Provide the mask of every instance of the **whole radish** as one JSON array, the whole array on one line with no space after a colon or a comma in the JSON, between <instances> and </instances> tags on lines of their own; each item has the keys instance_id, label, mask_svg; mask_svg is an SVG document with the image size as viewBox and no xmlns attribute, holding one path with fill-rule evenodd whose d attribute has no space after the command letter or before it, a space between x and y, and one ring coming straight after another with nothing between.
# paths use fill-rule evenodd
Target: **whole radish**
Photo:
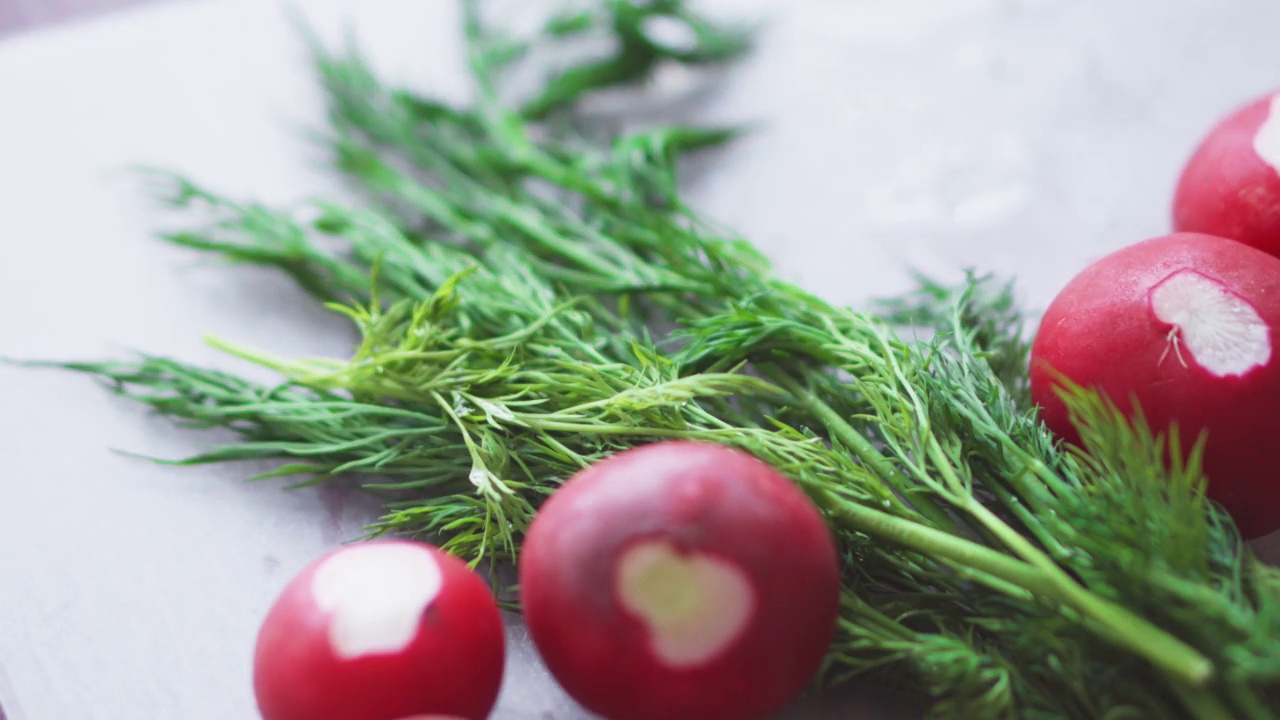
<instances>
[{"instance_id":1,"label":"whole radish","mask_svg":"<svg viewBox=\"0 0 1280 720\"><path fill-rule=\"evenodd\" d=\"M1205 234L1177 233L1125 247L1091 264L1064 287L1046 311L1032 346L1030 377L1032 394L1048 427L1071 442L1080 442L1058 393L1055 371L1081 386L1098 389L1129 412L1134 398L1152 428L1163 431L1175 424L1186 448L1203 432L1207 432L1204 460L1209 496L1221 503L1233 517L1244 538L1254 538L1280 528L1280 425L1275 416L1280 397L1280 362L1275 353L1280 316L1280 259L1238 242Z\"/></svg>"},{"instance_id":2,"label":"whole radish","mask_svg":"<svg viewBox=\"0 0 1280 720\"><path fill-rule=\"evenodd\" d=\"M1280 256L1280 93L1271 93L1239 107L1220 120L1199 144L1183 169L1176 188L1173 205L1174 231L1197 232L1234 239L1273 255Z\"/></svg>"},{"instance_id":3,"label":"whole radish","mask_svg":"<svg viewBox=\"0 0 1280 720\"><path fill-rule=\"evenodd\" d=\"M504 674L505 640L502 618L488 584L459 559L427 544L397 540L364 542L340 548L319 558L291 580L268 612L259 632L254 659L254 687L263 720L403 720L410 718L485 720L493 709Z\"/></svg>"},{"instance_id":4,"label":"whole radish","mask_svg":"<svg viewBox=\"0 0 1280 720\"><path fill-rule=\"evenodd\" d=\"M713 444L669 440L620 452L578 473L552 495L536 515L526 538L520 565L521 600L531 637L551 672L570 695L587 708L613 720L703 720L764 718L798 694L814 675L832 639L840 598L840 569L833 541L820 513L805 495L776 470L747 453Z\"/></svg>"}]
</instances>

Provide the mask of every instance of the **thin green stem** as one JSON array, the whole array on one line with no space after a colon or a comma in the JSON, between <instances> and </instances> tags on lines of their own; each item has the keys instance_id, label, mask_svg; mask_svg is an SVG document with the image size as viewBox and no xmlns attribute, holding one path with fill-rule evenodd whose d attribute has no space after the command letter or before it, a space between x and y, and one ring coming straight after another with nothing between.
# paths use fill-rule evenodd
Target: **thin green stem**
<instances>
[{"instance_id":1,"label":"thin green stem","mask_svg":"<svg viewBox=\"0 0 1280 720\"><path fill-rule=\"evenodd\" d=\"M1175 682L1170 684L1171 689L1188 711L1198 720L1244 720L1239 717L1206 687L1197 687Z\"/></svg>"},{"instance_id":2,"label":"thin green stem","mask_svg":"<svg viewBox=\"0 0 1280 720\"><path fill-rule=\"evenodd\" d=\"M687 438L691 439L701 437L703 432L669 428L640 427L620 424L599 424L548 420L529 415L518 414L514 415L518 421L534 429L550 432L558 432L609 435L628 435L641 437Z\"/></svg>"},{"instance_id":3,"label":"thin green stem","mask_svg":"<svg viewBox=\"0 0 1280 720\"><path fill-rule=\"evenodd\" d=\"M985 573L1026 591L1034 591L1044 585L1043 571L1004 553L918 522L858 504L833 495L826 498L827 509L850 529L886 539L913 551L932 557L940 558Z\"/></svg>"},{"instance_id":4,"label":"thin green stem","mask_svg":"<svg viewBox=\"0 0 1280 720\"><path fill-rule=\"evenodd\" d=\"M1068 551L1036 517L1032 503L1020 501L1020 497L1027 497L1026 494L1016 495L998 479L986 484L986 488L1012 513L1017 517L1032 535L1055 557L1061 558L1067 555Z\"/></svg>"},{"instance_id":5,"label":"thin green stem","mask_svg":"<svg viewBox=\"0 0 1280 720\"><path fill-rule=\"evenodd\" d=\"M1050 558L983 505L974 501L965 508L1017 555L1043 572L1045 583L1053 587L1055 596L1108 630L1111 640L1145 658L1153 664L1194 685L1201 685L1213 678L1214 666L1210 660L1194 648L1123 606L1107 601L1083 587Z\"/></svg>"},{"instance_id":6,"label":"thin green stem","mask_svg":"<svg viewBox=\"0 0 1280 720\"><path fill-rule=\"evenodd\" d=\"M852 605L854 610L858 615L859 623L874 626L879 632L890 635L901 641L915 641L916 633L897 620L889 616L877 608L862 600L852 593L846 593L844 603L847 607Z\"/></svg>"},{"instance_id":7,"label":"thin green stem","mask_svg":"<svg viewBox=\"0 0 1280 720\"><path fill-rule=\"evenodd\" d=\"M955 521L930 497L919 492L913 492L909 480L860 433L833 409L814 394L803 387L795 378L775 367L764 367L761 372L791 394L795 400L824 424L835 438L851 450L867 468L891 487L896 493L890 493L890 502L903 511L914 511L926 518L936 526L958 535L959 528ZM902 497L908 498L911 504L910 508L903 504Z\"/></svg>"},{"instance_id":8,"label":"thin green stem","mask_svg":"<svg viewBox=\"0 0 1280 720\"><path fill-rule=\"evenodd\" d=\"M1201 653L1131 611L1095 595L1079 585L1048 558L1032 547L1030 555L1038 555L1046 565L1016 559L990 548L915 522L863 507L849 501L838 501L837 511L854 529L884 537L925 555L946 558L975 568L1078 611L1108 632L1107 639L1130 650L1183 681L1197 686L1205 684L1213 675L1213 663ZM989 519L1008 531L1001 534L1003 541L1025 550L1029 543L992 514Z\"/></svg>"},{"instance_id":9,"label":"thin green stem","mask_svg":"<svg viewBox=\"0 0 1280 720\"><path fill-rule=\"evenodd\" d=\"M1243 713L1243 720L1274 720L1278 716L1270 709L1266 705L1249 683L1242 680L1233 679L1226 684L1230 691L1230 695L1236 708Z\"/></svg>"}]
</instances>

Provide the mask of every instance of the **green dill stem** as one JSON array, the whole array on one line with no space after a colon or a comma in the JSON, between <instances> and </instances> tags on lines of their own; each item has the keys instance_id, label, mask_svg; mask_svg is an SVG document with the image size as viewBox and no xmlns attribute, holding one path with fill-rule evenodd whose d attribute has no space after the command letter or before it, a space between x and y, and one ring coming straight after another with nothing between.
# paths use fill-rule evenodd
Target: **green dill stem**
<instances>
[{"instance_id":1,"label":"green dill stem","mask_svg":"<svg viewBox=\"0 0 1280 720\"><path fill-rule=\"evenodd\" d=\"M825 500L826 508L843 521L851 529L887 539L909 549L930 556L942 558L963 568L977 571L1011 584L1024 591L1031 591L1043 585L1043 572L1027 563L994 549L912 520L906 519L830 495Z\"/></svg>"},{"instance_id":2,"label":"green dill stem","mask_svg":"<svg viewBox=\"0 0 1280 720\"><path fill-rule=\"evenodd\" d=\"M1237 678L1232 678L1227 684L1235 707L1243 712L1242 717L1252 720L1275 720L1276 716L1271 710L1266 707L1254 689L1250 686L1248 682Z\"/></svg>"},{"instance_id":3,"label":"green dill stem","mask_svg":"<svg viewBox=\"0 0 1280 720\"><path fill-rule=\"evenodd\" d=\"M1213 675L1214 669L1211 661L1200 652L1123 606L1105 600L1079 584L1050 558L983 505L974 500L965 509L995 534L1003 543L1029 563L1044 573L1044 585L1052 586L1056 597L1109 631L1113 641L1128 648L1157 666L1196 686L1204 685Z\"/></svg>"},{"instance_id":4,"label":"green dill stem","mask_svg":"<svg viewBox=\"0 0 1280 720\"><path fill-rule=\"evenodd\" d=\"M675 438L695 438L699 436L699 432L674 428L659 428L655 427L643 428L630 425L579 423L538 419L537 416L515 413L516 419L529 427L546 432L558 432L607 435L624 435Z\"/></svg>"},{"instance_id":5,"label":"green dill stem","mask_svg":"<svg viewBox=\"0 0 1280 720\"><path fill-rule=\"evenodd\" d=\"M493 209L500 217L526 233L530 237L536 240L548 249L552 250L583 268L599 275L606 276L618 274L619 269L608 263L577 245L570 244L543 224L538 216L528 209L503 199L495 197L491 199Z\"/></svg>"},{"instance_id":6,"label":"green dill stem","mask_svg":"<svg viewBox=\"0 0 1280 720\"><path fill-rule=\"evenodd\" d=\"M1007 453L1021 461L1025 467L1024 471L1007 479L1020 499L1023 508L1029 507L1039 513L1050 512L1054 496L1063 496L1073 491L1043 461L1033 456L1006 434L998 433L995 437ZM977 425L1000 428L1001 424L975 396L959 403L964 415ZM1043 485L1038 485L1028 479L1038 479Z\"/></svg>"},{"instance_id":7,"label":"green dill stem","mask_svg":"<svg viewBox=\"0 0 1280 720\"><path fill-rule=\"evenodd\" d=\"M864 507L853 502L831 497L827 503L831 511L846 521L851 528L890 540L914 551L964 565L1013 584L1044 598L1054 600L1075 610L1090 620L1096 629L1106 628L1112 641L1124 646L1183 681L1174 685L1203 686L1212 675L1213 667L1208 658L1142 618L1121 607L1094 595L1076 583L1055 565L1050 570L1010 557L1004 553L916 522Z\"/></svg>"},{"instance_id":8,"label":"green dill stem","mask_svg":"<svg viewBox=\"0 0 1280 720\"><path fill-rule=\"evenodd\" d=\"M1275 720L1276 716L1258 694L1257 689L1252 688L1247 680L1240 678L1228 678L1220 685L1237 712L1230 716L1240 720Z\"/></svg>"},{"instance_id":9,"label":"green dill stem","mask_svg":"<svg viewBox=\"0 0 1280 720\"><path fill-rule=\"evenodd\" d=\"M250 348L231 341L226 340L213 336L207 336L203 339L207 345L212 348L229 355L280 373L289 376L293 363L268 353ZM340 369L346 365L334 362L334 370Z\"/></svg>"},{"instance_id":10,"label":"green dill stem","mask_svg":"<svg viewBox=\"0 0 1280 720\"><path fill-rule=\"evenodd\" d=\"M801 386L799 382L778 368L763 368L762 372L792 394L797 401L826 425L831 433L854 453L865 465L903 496L908 497L917 511L937 527L945 529L952 534L958 534L959 528L954 519L950 516L929 496L909 493L910 483L904 475L860 433L829 405ZM907 510L900 498L895 495L890 500L903 510Z\"/></svg>"},{"instance_id":11,"label":"green dill stem","mask_svg":"<svg viewBox=\"0 0 1280 720\"><path fill-rule=\"evenodd\" d=\"M972 498L962 508L1015 554L1044 573L1044 581L1056 589L1055 596L1091 620L1099 630L1105 628L1113 642L1128 648L1157 666L1194 685L1203 685L1213 676L1213 663L1199 651L1119 604L1108 602L1079 584L1051 558L981 503ZM954 473L936 439L931 439L927 450L941 472L954 482Z\"/></svg>"},{"instance_id":12,"label":"green dill stem","mask_svg":"<svg viewBox=\"0 0 1280 720\"><path fill-rule=\"evenodd\" d=\"M1036 538L1043 545L1056 557L1065 557L1070 553L1058 539L1053 536L1035 516L1034 509L1043 512L1047 509L1043 507L1029 507L1032 503L1022 501L999 480L986 484L987 489L995 495L1005 507L1017 517ZM1023 497L1035 497L1022 491L1026 483L1015 483Z\"/></svg>"},{"instance_id":13,"label":"green dill stem","mask_svg":"<svg viewBox=\"0 0 1280 720\"><path fill-rule=\"evenodd\" d=\"M1197 720L1241 720L1206 688L1189 686L1185 684L1174 683L1172 689L1183 705Z\"/></svg>"},{"instance_id":14,"label":"green dill stem","mask_svg":"<svg viewBox=\"0 0 1280 720\"><path fill-rule=\"evenodd\" d=\"M904 641L911 641L915 639L916 633L897 620L890 617L877 608L862 600L852 593L848 593L846 599L846 607L852 602L856 604L856 609L861 623L874 624L878 631Z\"/></svg>"},{"instance_id":15,"label":"green dill stem","mask_svg":"<svg viewBox=\"0 0 1280 720\"><path fill-rule=\"evenodd\" d=\"M1015 448L1031 470L1033 474L1043 482L1056 494L1062 496L1075 490L1066 484L1041 460L1032 456L1011 442L1007 442L1006 445Z\"/></svg>"},{"instance_id":16,"label":"green dill stem","mask_svg":"<svg viewBox=\"0 0 1280 720\"><path fill-rule=\"evenodd\" d=\"M954 571L957 577L963 580L976 582L1011 598L1027 601L1034 601L1035 597L1033 593L1022 586L974 568L968 566L951 563L950 566Z\"/></svg>"}]
</instances>

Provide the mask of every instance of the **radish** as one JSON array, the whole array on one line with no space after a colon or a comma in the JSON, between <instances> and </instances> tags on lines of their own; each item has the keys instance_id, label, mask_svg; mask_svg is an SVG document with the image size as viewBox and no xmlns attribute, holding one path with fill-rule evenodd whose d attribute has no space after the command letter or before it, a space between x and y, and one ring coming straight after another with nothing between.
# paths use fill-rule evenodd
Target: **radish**
<instances>
[{"instance_id":1,"label":"radish","mask_svg":"<svg viewBox=\"0 0 1280 720\"><path fill-rule=\"evenodd\" d=\"M1177 233L1128 246L1098 260L1070 281L1051 304L1043 318L1031 352L1030 390L1048 428L1073 443L1080 442L1058 393L1053 370L1079 385L1099 389L1128 413L1134 398L1153 429L1164 430L1176 422L1185 449L1207 431L1204 461L1209 496L1224 505L1245 538L1259 537L1280 527L1280 426L1275 417L1280 397L1280 366L1275 351L1280 315L1280 259L1238 242L1205 234Z\"/></svg>"},{"instance_id":2,"label":"radish","mask_svg":"<svg viewBox=\"0 0 1280 720\"><path fill-rule=\"evenodd\" d=\"M1221 120L1200 143L1183 169L1176 188L1173 205L1174 231L1199 232L1234 239L1273 255L1280 256L1280 94L1270 94L1238 108Z\"/></svg>"},{"instance_id":3,"label":"radish","mask_svg":"<svg viewBox=\"0 0 1280 720\"><path fill-rule=\"evenodd\" d=\"M495 705L504 672L505 640L502 618L488 584L459 559L427 544L397 540L368 542L343 547L321 557L292 579L271 607L259 631L254 660L254 689L263 720L398 720L415 716L485 720Z\"/></svg>"},{"instance_id":4,"label":"radish","mask_svg":"<svg viewBox=\"0 0 1280 720\"><path fill-rule=\"evenodd\" d=\"M665 441L622 451L577 473L546 501L528 530L519 567L522 604L530 636L552 674L579 704L611 720L757 718L768 715L800 693L815 673L831 641L840 601L840 568L832 537L816 507L798 488L770 466L742 451L707 443Z\"/></svg>"}]
</instances>

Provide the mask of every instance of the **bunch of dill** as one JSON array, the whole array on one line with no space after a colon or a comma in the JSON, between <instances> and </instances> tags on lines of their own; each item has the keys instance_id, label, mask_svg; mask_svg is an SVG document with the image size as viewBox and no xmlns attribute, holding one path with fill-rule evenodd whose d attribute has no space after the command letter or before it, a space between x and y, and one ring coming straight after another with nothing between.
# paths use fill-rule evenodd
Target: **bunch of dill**
<instances>
[{"instance_id":1,"label":"bunch of dill","mask_svg":"<svg viewBox=\"0 0 1280 720\"><path fill-rule=\"evenodd\" d=\"M930 284L865 313L831 304L773 276L768 259L682 202L676 172L682 156L733 138L733 129L666 126L625 133L583 118L581 102L600 91L638 84L664 64L707 65L732 60L750 47L747 32L720 26L675 0L597 0L586 8L554 15L531 37L505 36L468 3L465 30L476 98L465 107L383 84L353 48L335 55L312 38L315 63L329 102L327 143L334 165L367 200L361 205L319 201L288 209L234 201L175 174L152 176L163 199L201 219L165 240L243 263L275 267L352 323L362 336L349 358L287 359L218 339L226 352L278 372L281 382L266 386L169 358L56 364L102 378L110 388L191 428L230 428L239 439L178 464L280 460L271 476L354 483L383 498L385 513L369 532L424 536L469 559L512 563L539 503L573 472L620 449L665 438L699 439L747 449L792 478L821 507L842 549L845 572L843 612L822 680L841 683L882 673L938 718L1280 718L1280 574L1255 560L1221 511L1205 500L1196 454L1183 463L1176 439L1125 419L1105 400L1081 390L1071 398L1087 452L1064 449L1038 424L1026 394L1024 324L1007 288L976 277L957 289ZM513 100L508 78L534 49L590 37L611 39L612 53L553 73L534 94ZM694 42L670 47L647 31L656 17L682 25ZM931 328L929 341L905 341L907 325Z\"/></svg>"}]
</instances>

